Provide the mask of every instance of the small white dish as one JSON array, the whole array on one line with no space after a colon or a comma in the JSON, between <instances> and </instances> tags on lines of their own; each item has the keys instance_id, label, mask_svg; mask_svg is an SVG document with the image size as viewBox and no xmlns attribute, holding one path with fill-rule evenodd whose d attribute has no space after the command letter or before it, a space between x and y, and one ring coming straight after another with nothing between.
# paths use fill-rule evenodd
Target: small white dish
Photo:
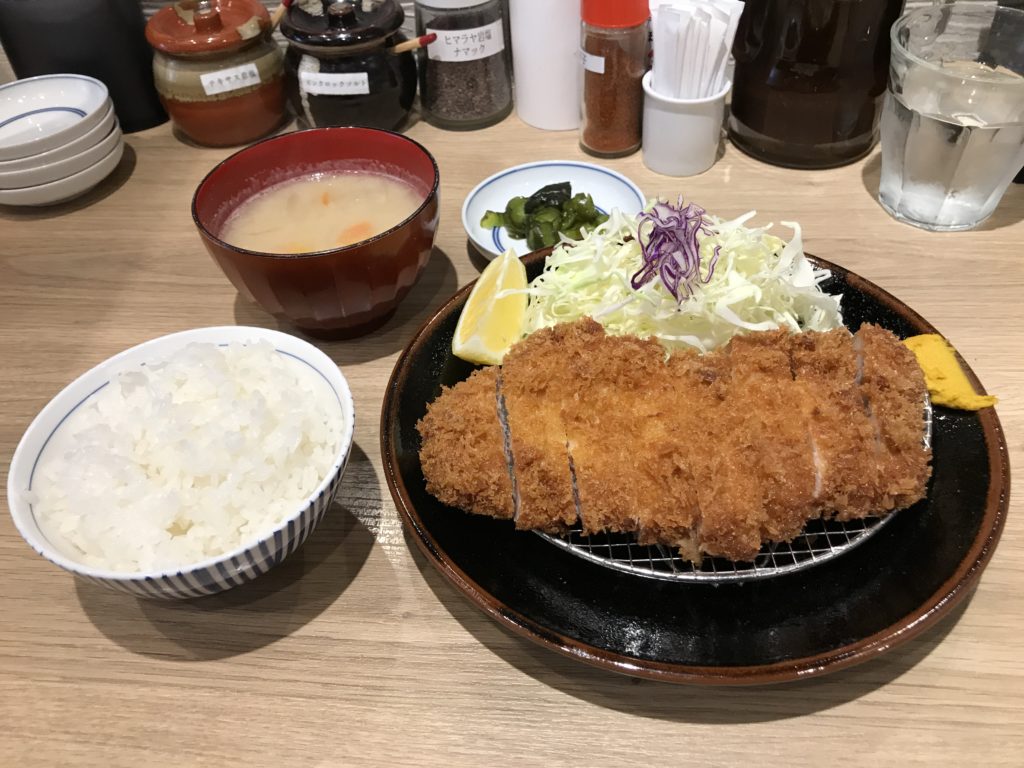
<instances>
[{"instance_id":1,"label":"small white dish","mask_svg":"<svg viewBox=\"0 0 1024 768\"><path fill-rule=\"evenodd\" d=\"M81 152L61 160L34 168L9 172L0 171L0 190L15 190L54 182L85 170L105 157L122 141L122 132L116 124L102 140Z\"/></svg>"},{"instance_id":2,"label":"small white dish","mask_svg":"<svg viewBox=\"0 0 1024 768\"><path fill-rule=\"evenodd\" d=\"M606 213L615 208L627 215L639 213L646 206L646 199L637 185L620 173L590 163L565 160L528 163L510 168L495 174L481 182L467 195L462 208L462 222L471 242L486 257L493 258L512 247L519 256L529 251L525 240L511 238L504 227L491 229L482 227L479 223L487 210L504 211L509 200L516 196L529 196L545 185L567 181L571 183L573 194L586 193L591 195L597 208Z\"/></svg>"},{"instance_id":3,"label":"small white dish","mask_svg":"<svg viewBox=\"0 0 1024 768\"><path fill-rule=\"evenodd\" d=\"M54 149L84 135L101 121L110 102L107 88L101 81L87 76L67 74L53 74L18 80L0 87L0 161L20 158Z\"/></svg>"},{"instance_id":4,"label":"small white dish","mask_svg":"<svg viewBox=\"0 0 1024 768\"><path fill-rule=\"evenodd\" d=\"M114 590L146 598L184 599L211 594L238 586L268 571L298 549L324 516L336 495L349 458L354 437L355 406L348 383L336 364L318 348L290 334L255 327L227 326L194 329L159 337L130 348L102 362L67 385L41 410L22 436L11 461L7 485L8 508L17 529L29 545L44 558L83 579ZM116 373L130 366L157 360L193 342L225 344L233 342L249 343L264 340L274 345L278 352L310 367L321 376L336 396L343 421L342 434L330 471L315 490L280 525L226 553L171 570L127 572L100 569L75 560L59 545L49 540L37 520L27 492L31 490L36 464L67 417L112 380Z\"/></svg>"},{"instance_id":5,"label":"small white dish","mask_svg":"<svg viewBox=\"0 0 1024 768\"><path fill-rule=\"evenodd\" d=\"M112 102L108 102L107 108L101 117L100 122L86 133L77 138L51 150L11 160L0 160L0 174L36 168L66 159L82 152L98 143L111 132L117 121Z\"/></svg>"},{"instance_id":6,"label":"small white dish","mask_svg":"<svg viewBox=\"0 0 1024 768\"><path fill-rule=\"evenodd\" d=\"M45 184L17 189L0 189L0 205L25 206L44 206L68 201L83 194L98 184L114 170L120 161L124 148L124 141L120 138L114 148L96 163L81 171L59 180Z\"/></svg>"}]
</instances>

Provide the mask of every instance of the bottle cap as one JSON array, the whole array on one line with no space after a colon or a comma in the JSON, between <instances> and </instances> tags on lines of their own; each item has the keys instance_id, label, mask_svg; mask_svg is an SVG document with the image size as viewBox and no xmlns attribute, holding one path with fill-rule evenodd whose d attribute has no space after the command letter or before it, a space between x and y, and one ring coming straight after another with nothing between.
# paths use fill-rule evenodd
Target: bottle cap
<instances>
[{"instance_id":1,"label":"bottle cap","mask_svg":"<svg viewBox=\"0 0 1024 768\"><path fill-rule=\"evenodd\" d=\"M581 13L583 22L592 26L610 28L626 28L640 25L650 18L650 11L649 0L582 0Z\"/></svg>"}]
</instances>

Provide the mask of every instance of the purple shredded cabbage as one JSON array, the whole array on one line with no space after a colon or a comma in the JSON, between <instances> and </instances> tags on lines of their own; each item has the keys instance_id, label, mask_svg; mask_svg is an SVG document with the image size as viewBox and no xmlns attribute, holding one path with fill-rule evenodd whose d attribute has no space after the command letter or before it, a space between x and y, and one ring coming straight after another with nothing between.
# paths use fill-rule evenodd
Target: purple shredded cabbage
<instances>
[{"instance_id":1,"label":"purple shredded cabbage","mask_svg":"<svg viewBox=\"0 0 1024 768\"><path fill-rule=\"evenodd\" d=\"M631 278L632 289L638 289L658 276L665 287L679 303L691 297L697 283L707 284L712 278L719 254L720 247L716 246L707 267L707 276L701 276L701 260L698 235L713 235L710 223L704 218L705 210L693 203L684 207L681 196L676 206L666 202L657 202L650 211L642 212L639 216L638 235L645 265Z\"/></svg>"}]
</instances>

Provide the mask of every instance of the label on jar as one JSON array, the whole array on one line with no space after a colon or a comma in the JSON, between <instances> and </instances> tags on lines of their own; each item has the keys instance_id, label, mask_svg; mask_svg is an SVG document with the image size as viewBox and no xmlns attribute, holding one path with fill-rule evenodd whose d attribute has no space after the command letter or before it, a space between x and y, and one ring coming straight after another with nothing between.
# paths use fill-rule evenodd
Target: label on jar
<instances>
[{"instance_id":1,"label":"label on jar","mask_svg":"<svg viewBox=\"0 0 1024 768\"><path fill-rule=\"evenodd\" d=\"M254 63L250 63L199 74L205 94L211 96L258 85L261 81L258 69Z\"/></svg>"},{"instance_id":2,"label":"label on jar","mask_svg":"<svg viewBox=\"0 0 1024 768\"><path fill-rule=\"evenodd\" d=\"M307 71L300 71L299 76L301 88L306 93L317 95L357 95L370 93L368 72L330 73Z\"/></svg>"},{"instance_id":3,"label":"label on jar","mask_svg":"<svg viewBox=\"0 0 1024 768\"><path fill-rule=\"evenodd\" d=\"M588 53L582 50L580 51L583 62L584 70L598 74L605 74L605 57Z\"/></svg>"},{"instance_id":4,"label":"label on jar","mask_svg":"<svg viewBox=\"0 0 1024 768\"><path fill-rule=\"evenodd\" d=\"M462 62L487 58L504 50L504 37L502 21L500 19L484 26L459 30L426 29L424 34L437 34L436 41L427 46L428 59L445 62Z\"/></svg>"}]
</instances>

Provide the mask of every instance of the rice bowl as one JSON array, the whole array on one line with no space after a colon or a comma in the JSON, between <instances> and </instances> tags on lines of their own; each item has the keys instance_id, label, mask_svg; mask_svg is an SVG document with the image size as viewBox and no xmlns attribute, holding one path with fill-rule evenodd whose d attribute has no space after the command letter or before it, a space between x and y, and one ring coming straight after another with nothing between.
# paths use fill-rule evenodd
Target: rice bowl
<instances>
[{"instance_id":1,"label":"rice bowl","mask_svg":"<svg viewBox=\"0 0 1024 768\"><path fill-rule=\"evenodd\" d=\"M81 376L56 396L33 421L15 451L8 480L8 503L18 531L43 557L78 575L116 589L150 597L193 597L233 587L261 574L296 550L318 523L337 492L352 444L354 408L347 383L335 364L315 347L290 335L256 328L227 327L194 330L162 337L123 352ZM233 380L227 359L233 355L242 374ZM159 388L159 374L178 376L169 387ZM204 373L189 377L184 371L198 362Z\"/></svg>"}]
</instances>

